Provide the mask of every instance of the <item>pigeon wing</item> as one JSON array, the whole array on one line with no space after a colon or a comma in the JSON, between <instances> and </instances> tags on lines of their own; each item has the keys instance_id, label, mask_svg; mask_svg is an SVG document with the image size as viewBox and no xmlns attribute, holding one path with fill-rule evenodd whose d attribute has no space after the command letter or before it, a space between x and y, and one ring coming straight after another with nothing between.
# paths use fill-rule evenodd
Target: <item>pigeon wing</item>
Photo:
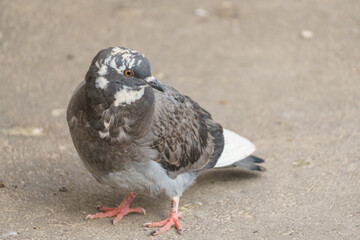
<instances>
[{"instance_id":1,"label":"pigeon wing","mask_svg":"<svg viewBox=\"0 0 360 240\"><path fill-rule=\"evenodd\" d=\"M223 150L224 146L223 130L221 126L212 119L210 114L190 98L179 94L173 87L165 86L165 93L155 91L155 111L152 125L153 135L152 147L156 149L159 153L157 160L167 171L170 177L175 178L179 174L186 171L196 171L214 167Z\"/></svg>"}]
</instances>

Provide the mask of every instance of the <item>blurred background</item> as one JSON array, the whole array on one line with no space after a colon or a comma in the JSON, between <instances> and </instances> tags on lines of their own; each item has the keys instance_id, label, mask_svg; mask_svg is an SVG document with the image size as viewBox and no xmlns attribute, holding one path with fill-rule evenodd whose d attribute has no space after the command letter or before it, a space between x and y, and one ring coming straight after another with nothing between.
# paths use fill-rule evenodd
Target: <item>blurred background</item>
<instances>
[{"instance_id":1,"label":"blurred background","mask_svg":"<svg viewBox=\"0 0 360 240\"><path fill-rule=\"evenodd\" d=\"M95 205L116 206L124 196L98 184L83 166L72 144L65 118L65 109L75 87L83 80L92 59L99 50L111 46L123 46L135 49L145 54L151 62L153 75L166 84L174 86L182 93L190 96L211 113L216 121L250 139L257 147L256 155L266 159L267 173L254 174L243 171L221 171L202 175L194 186L185 192L180 202L180 209L183 213L184 236L179 236L171 230L156 239L356 239L359 233L360 215L359 159L360 153L360 1L316 0L217 1L213 0L183 1L108 0L104 1L39 1L1 0L0 6L0 239L144 239L151 230L141 227L142 223L163 219L168 213L168 201L164 198L156 200L140 196L133 203L147 210L148 216L129 215L114 227L109 220L84 221L84 216L95 211Z\"/></svg>"}]
</instances>

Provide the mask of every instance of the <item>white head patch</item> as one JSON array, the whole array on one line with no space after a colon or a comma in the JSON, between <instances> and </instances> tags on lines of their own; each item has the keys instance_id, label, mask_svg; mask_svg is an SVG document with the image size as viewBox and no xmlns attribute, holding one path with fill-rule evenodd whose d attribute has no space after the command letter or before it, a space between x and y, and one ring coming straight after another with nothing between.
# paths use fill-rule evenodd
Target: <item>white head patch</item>
<instances>
[{"instance_id":1,"label":"white head patch","mask_svg":"<svg viewBox=\"0 0 360 240\"><path fill-rule=\"evenodd\" d=\"M138 65L139 67L142 62L141 58L137 63L137 67Z\"/></svg>"},{"instance_id":2,"label":"white head patch","mask_svg":"<svg viewBox=\"0 0 360 240\"><path fill-rule=\"evenodd\" d=\"M98 77L96 80L95 85L97 88L105 89L107 85L109 82L106 78L102 77Z\"/></svg>"},{"instance_id":3,"label":"white head patch","mask_svg":"<svg viewBox=\"0 0 360 240\"><path fill-rule=\"evenodd\" d=\"M116 47L112 49L111 54L112 55L114 56L115 55L124 51L125 50L120 48L120 47Z\"/></svg>"},{"instance_id":4,"label":"white head patch","mask_svg":"<svg viewBox=\"0 0 360 240\"><path fill-rule=\"evenodd\" d=\"M108 71L108 67L105 65L101 65L101 66L98 71L98 73L101 77L102 76L106 75Z\"/></svg>"},{"instance_id":5,"label":"white head patch","mask_svg":"<svg viewBox=\"0 0 360 240\"><path fill-rule=\"evenodd\" d=\"M110 53L105 59L97 61L95 64L98 69L99 69L98 72L100 76L102 76L106 75L108 71L108 67L110 67L117 71L118 73L123 74L124 70L126 69L130 69L134 67L136 61L135 56L140 54L141 56L145 57L144 55L134 50L130 49L126 49L118 47L114 47L111 51ZM116 58L122 57L121 63L122 61L122 65L118 66L117 67ZM136 64L137 65L139 66L142 61L143 60L139 60Z\"/></svg>"},{"instance_id":6,"label":"white head patch","mask_svg":"<svg viewBox=\"0 0 360 240\"><path fill-rule=\"evenodd\" d=\"M114 106L117 106L116 107L122 104L130 104L140 99L143 95L145 86L140 87L140 89L138 90L131 90L129 87L125 86L124 87L124 88L117 92L114 96L115 99Z\"/></svg>"}]
</instances>

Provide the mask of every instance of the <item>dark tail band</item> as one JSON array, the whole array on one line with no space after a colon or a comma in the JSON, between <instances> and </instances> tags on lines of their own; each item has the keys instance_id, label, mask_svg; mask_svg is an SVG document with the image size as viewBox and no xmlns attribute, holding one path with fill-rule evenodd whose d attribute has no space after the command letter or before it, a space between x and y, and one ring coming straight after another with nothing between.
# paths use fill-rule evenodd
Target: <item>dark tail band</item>
<instances>
[{"instance_id":1,"label":"dark tail band","mask_svg":"<svg viewBox=\"0 0 360 240\"><path fill-rule=\"evenodd\" d=\"M258 165L256 165L264 162L264 160L253 155L251 155L247 157L246 158L232 164L231 166L234 167L238 167L251 170L263 171L267 170L263 167Z\"/></svg>"}]
</instances>

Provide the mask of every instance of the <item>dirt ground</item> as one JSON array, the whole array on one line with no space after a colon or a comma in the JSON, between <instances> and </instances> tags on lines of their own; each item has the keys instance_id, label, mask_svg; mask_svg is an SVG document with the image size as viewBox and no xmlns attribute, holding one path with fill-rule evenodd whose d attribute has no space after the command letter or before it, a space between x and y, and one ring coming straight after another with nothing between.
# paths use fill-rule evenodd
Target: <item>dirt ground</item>
<instances>
[{"instance_id":1,"label":"dirt ground","mask_svg":"<svg viewBox=\"0 0 360 240\"><path fill-rule=\"evenodd\" d=\"M126 217L115 227L109 219L86 221L83 217L95 211L96 205L116 206L124 196L98 184L82 165L70 139L64 112L74 88L83 79L92 58L102 48L119 45L133 48L145 54L151 61L153 73L159 80L190 96L208 110L218 122L248 138L257 146L256 155L265 159L266 173L258 174L237 170L210 172L203 174L193 186L186 191L180 201L184 234L180 237L173 229L152 239L359 239L360 227L360 147L360 1L323 0L283 1L279 0L223 2L214 0L190 1L148 1L142 0L128 1L29 1L1 0L0 8L0 239L146 239L151 230L143 227L142 223L163 219L168 215L170 202L165 198L151 199L139 195L132 206L142 206L148 211L146 216L133 214Z\"/></svg>"}]
</instances>

